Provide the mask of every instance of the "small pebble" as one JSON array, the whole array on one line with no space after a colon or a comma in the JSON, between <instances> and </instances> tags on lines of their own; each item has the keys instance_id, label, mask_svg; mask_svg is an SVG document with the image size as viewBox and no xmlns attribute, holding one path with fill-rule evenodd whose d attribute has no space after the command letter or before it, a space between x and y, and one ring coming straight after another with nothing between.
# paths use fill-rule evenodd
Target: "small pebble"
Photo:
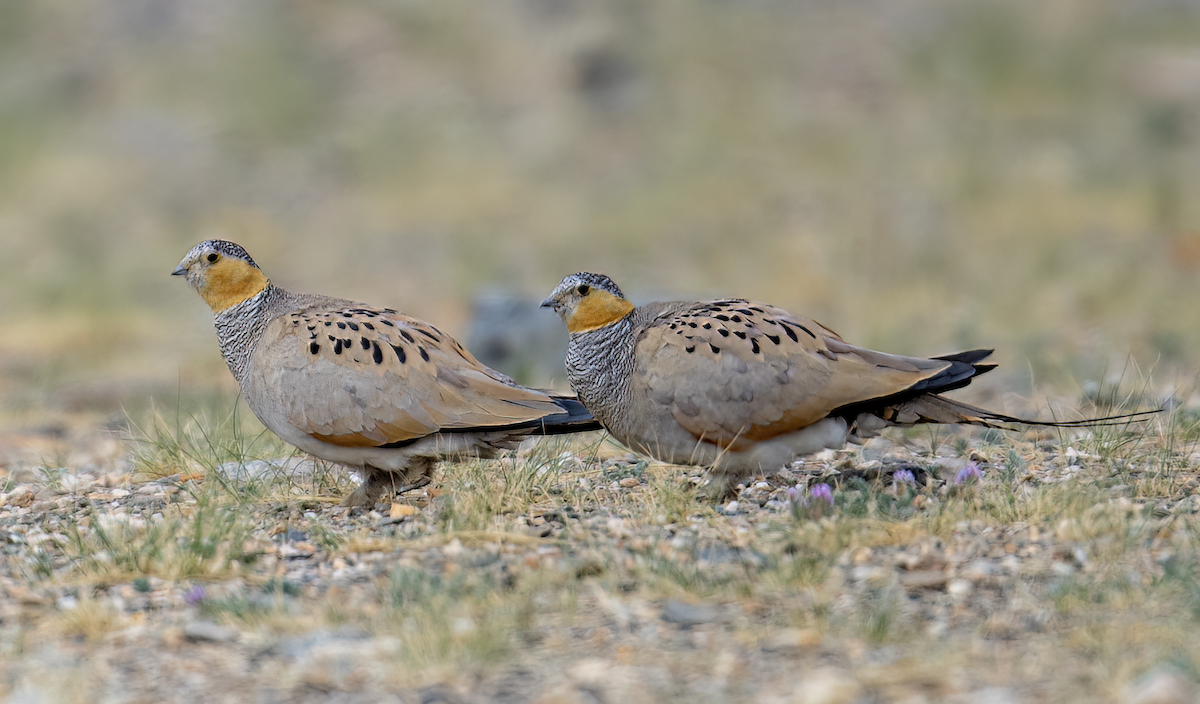
<instances>
[{"instance_id":1,"label":"small pebble","mask_svg":"<svg viewBox=\"0 0 1200 704\"><path fill-rule=\"evenodd\" d=\"M195 642L230 642L238 639L239 634L236 630L222 626L208 620L196 620L186 624L184 628L184 636L189 640Z\"/></svg>"},{"instance_id":2,"label":"small pebble","mask_svg":"<svg viewBox=\"0 0 1200 704\"><path fill-rule=\"evenodd\" d=\"M801 673L797 676L792 698L788 701L798 704L848 704L858 701L862 693L862 685L848 673L834 668L824 668L813 672Z\"/></svg>"},{"instance_id":3,"label":"small pebble","mask_svg":"<svg viewBox=\"0 0 1200 704\"><path fill-rule=\"evenodd\" d=\"M1015 689L1004 687L991 687L972 692L966 695L963 699L964 704L1022 704L1024 700L1020 696Z\"/></svg>"},{"instance_id":4,"label":"small pebble","mask_svg":"<svg viewBox=\"0 0 1200 704\"><path fill-rule=\"evenodd\" d=\"M996 568L990 560L984 559L977 559L969 563L959 570L958 575L964 579L974 582L984 581L992 576L995 572Z\"/></svg>"},{"instance_id":5,"label":"small pebble","mask_svg":"<svg viewBox=\"0 0 1200 704\"><path fill-rule=\"evenodd\" d=\"M914 571L907 571L899 573L899 581L903 586L915 589L939 588L947 583L947 573L943 570L918 570Z\"/></svg>"},{"instance_id":6,"label":"small pebble","mask_svg":"<svg viewBox=\"0 0 1200 704\"><path fill-rule=\"evenodd\" d=\"M968 579L959 578L950 580L947 584L946 590L949 595L959 601L963 600L970 596L974 591L974 584Z\"/></svg>"},{"instance_id":7,"label":"small pebble","mask_svg":"<svg viewBox=\"0 0 1200 704\"><path fill-rule=\"evenodd\" d=\"M662 613L663 620L672 623L687 627L712 622L717 618L717 612L713 607L701 604L690 604L674 600L668 600L664 605Z\"/></svg>"},{"instance_id":8,"label":"small pebble","mask_svg":"<svg viewBox=\"0 0 1200 704\"><path fill-rule=\"evenodd\" d=\"M814 629L786 628L771 633L763 642L762 647L766 652L793 651L814 648L820 644L820 633Z\"/></svg>"}]
</instances>

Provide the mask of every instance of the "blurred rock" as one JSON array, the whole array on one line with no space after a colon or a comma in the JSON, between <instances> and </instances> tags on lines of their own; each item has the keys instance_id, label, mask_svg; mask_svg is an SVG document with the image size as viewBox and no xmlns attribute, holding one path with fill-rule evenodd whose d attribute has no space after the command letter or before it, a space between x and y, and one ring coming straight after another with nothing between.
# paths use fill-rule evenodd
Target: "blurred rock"
<instances>
[{"instance_id":1,"label":"blurred rock","mask_svg":"<svg viewBox=\"0 0 1200 704\"><path fill-rule=\"evenodd\" d=\"M960 578L951 580L947 583L947 593L953 598L957 600L963 600L970 596L974 590L974 585L970 580Z\"/></svg>"},{"instance_id":2,"label":"blurred rock","mask_svg":"<svg viewBox=\"0 0 1200 704\"><path fill-rule=\"evenodd\" d=\"M1024 701L1016 691L1011 688L1003 687L991 687L972 692L959 699L964 704L1020 704Z\"/></svg>"},{"instance_id":3,"label":"blurred rock","mask_svg":"<svg viewBox=\"0 0 1200 704\"><path fill-rule=\"evenodd\" d=\"M1122 704L1196 704L1199 693L1195 684L1173 668L1163 667L1149 672L1125 687L1122 691L1118 701Z\"/></svg>"},{"instance_id":4,"label":"blurred rock","mask_svg":"<svg viewBox=\"0 0 1200 704\"><path fill-rule=\"evenodd\" d=\"M899 574L899 582L904 586L913 589L924 589L939 588L947 584L948 576L944 570L918 570L909 572L903 572Z\"/></svg>"},{"instance_id":5,"label":"blurred rock","mask_svg":"<svg viewBox=\"0 0 1200 704\"><path fill-rule=\"evenodd\" d=\"M636 105L641 94L638 89L637 71L628 56L610 47L589 49L575 58L575 84L579 91L596 111L608 114L620 113Z\"/></svg>"},{"instance_id":6,"label":"blurred rock","mask_svg":"<svg viewBox=\"0 0 1200 704\"><path fill-rule=\"evenodd\" d=\"M981 558L972 561L959 570L959 575L961 578L975 582L983 581L991 577L996 571L995 565L989 560Z\"/></svg>"},{"instance_id":7,"label":"blurred rock","mask_svg":"<svg viewBox=\"0 0 1200 704\"><path fill-rule=\"evenodd\" d=\"M460 704L464 701L452 692L448 687L441 685L435 685L422 688L418 691L420 704Z\"/></svg>"},{"instance_id":8,"label":"blurred rock","mask_svg":"<svg viewBox=\"0 0 1200 704\"><path fill-rule=\"evenodd\" d=\"M711 622L717 618L717 611L712 607L701 604L688 604L674 600L668 600L664 606L662 616L665 621L687 627Z\"/></svg>"},{"instance_id":9,"label":"blurred rock","mask_svg":"<svg viewBox=\"0 0 1200 704\"><path fill-rule=\"evenodd\" d=\"M824 668L801 676L790 698L786 700L791 704L847 704L858 700L862 692L862 686L846 672L830 668Z\"/></svg>"},{"instance_id":10,"label":"blurred rock","mask_svg":"<svg viewBox=\"0 0 1200 704\"><path fill-rule=\"evenodd\" d=\"M820 644L821 638L820 632L811 628L785 628L773 633L764 640L762 644L763 650L770 652L791 651L797 651L813 648Z\"/></svg>"},{"instance_id":11,"label":"blurred rock","mask_svg":"<svg viewBox=\"0 0 1200 704\"><path fill-rule=\"evenodd\" d=\"M184 634L187 639L196 642L230 642L238 639L239 635L237 631L206 620L196 620L188 623L184 628Z\"/></svg>"},{"instance_id":12,"label":"blurred rock","mask_svg":"<svg viewBox=\"0 0 1200 704\"><path fill-rule=\"evenodd\" d=\"M568 340L568 335L557 315L539 307L540 301L504 292L493 291L478 294L473 301L464 344L482 362L509 375L523 384L546 386L555 381L561 388L566 388L566 375L564 363Z\"/></svg>"}]
</instances>

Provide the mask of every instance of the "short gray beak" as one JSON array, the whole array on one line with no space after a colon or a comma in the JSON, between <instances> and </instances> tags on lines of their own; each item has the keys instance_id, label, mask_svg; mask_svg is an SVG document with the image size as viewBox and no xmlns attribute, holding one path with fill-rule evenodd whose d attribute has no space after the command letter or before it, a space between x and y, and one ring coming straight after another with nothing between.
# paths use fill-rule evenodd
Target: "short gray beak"
<instances>
[{"instance_id":1,"label":"short gray beak","mask_svg":"<svg viewBox=\"0 0 1200 704\"><path fill-rule=\"evenodd\" d=\"M552 309L556 307L556 303L552 297L543 301L540 305L541 308L552 308Z\"/></svg>"},{"instance_id":2,"label":"short gray beak","mask_svg":"<svg viewBox=\"0 0 1200 704\"><path fill-rule=\"evenodd\" d=\"M171 275L174 276L186 275L188 270L181 265L177 267L174 271L171 272Z\"/></svg>"}]
</instances>

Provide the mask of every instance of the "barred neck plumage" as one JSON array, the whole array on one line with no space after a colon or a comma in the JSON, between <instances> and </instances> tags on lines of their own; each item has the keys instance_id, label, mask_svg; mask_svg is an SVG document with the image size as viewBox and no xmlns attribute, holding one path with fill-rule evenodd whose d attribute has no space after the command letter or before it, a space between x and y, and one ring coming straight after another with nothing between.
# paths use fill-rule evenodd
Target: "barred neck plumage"
<instances>
[{"instance_id":1,"label":"barred neck plumage","mask_svg":"<svg viewBox=\"0 0 1200 704\"><path fill-rule=\"evenodd\" d=\"M273 316L272 311L277 309L279 302L290 293L269 284L261 292L216 314L213 319L221 352L233 375L241 386L244 382L250 360L259 340Z\"/></svg>"},{"instance_id":2,"label":"barred neck plumage","mask_svg":"<svg viewBox=\"0 0 1200 704\"><path fill-rule=\"evenodd\" d=\"M615 323L598 329L571 335L566 360L568 379L573 389L595 418L612 430L614 426L620 426L628 405L629 382L634 361L634 315L629 315Z\"/></svg>"}]
</instances>

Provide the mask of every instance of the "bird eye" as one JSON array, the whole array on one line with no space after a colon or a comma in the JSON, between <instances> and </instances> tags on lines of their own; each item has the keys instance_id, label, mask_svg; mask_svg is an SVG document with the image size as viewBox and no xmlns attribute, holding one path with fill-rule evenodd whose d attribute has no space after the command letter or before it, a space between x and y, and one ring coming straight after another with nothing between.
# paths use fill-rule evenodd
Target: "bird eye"
<instances>
[{"instance_id":1,"label":"bird eye","mask_svg":"<svg viewBox=\"0 0 1200 704\"><path fill-rule=\"evenodd\" d=\"M219 254L215 253L209 253L206 258L209 263L215 263L219 258Z\"/></svg>"},{"instance_id":2,"label":"bird eye","mask_svg":"<svg viewBox=\"0 0 1200 704\"><path fill-rule=\"evenodd\" d=\"M586 285L581 285L577 287L578 294L582 296L586 296L590 291L590 286L585 284Z\"/></svg>"}]
</instances>

